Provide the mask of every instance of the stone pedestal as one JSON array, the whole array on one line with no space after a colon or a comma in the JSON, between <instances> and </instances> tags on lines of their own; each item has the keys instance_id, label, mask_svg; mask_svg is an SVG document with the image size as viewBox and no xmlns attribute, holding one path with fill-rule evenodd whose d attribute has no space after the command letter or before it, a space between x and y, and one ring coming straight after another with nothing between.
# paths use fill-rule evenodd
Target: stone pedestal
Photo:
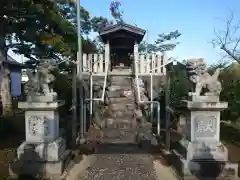
<instances>
[{"instance_id":1,"label":"stone pedestal","mask_svg":"<svg viewBox=\"0 0 240 180\"><path fill-rule=\"evenodd\" d=\"M180 141L177 149L173 153L176 161L175 162L178 167L179 174L185 179L208 178L221 179L225 179L230 176L232 179L237 178L238 172L238 167L237 163L232 163L228 162L228 151L226 147L220 142L220 112L229 106L226 102L219 102L219 98L215 96L196 96L195 97L193 93L188 101L184 101L187 110L187 121L191 121L185 124L190 126L186 128L186 135L187 139Z\"/></svg>"},{"instance_id":2,"label":"stone pedestal","mask_svg":"<svg viewBox=\"0 0 240 180\"><path fill-rule=\"evenodd\" d=\"M43 101L36 102L38 101L19 102L18 107L25 110L25 117L26 137L26 141L21 144L17 150L17 159L10 164L10 176L17 176L22 174L26 174L31 175L35 177L52 178L57 179L61 176L65 167L68 163L70 159L70 151L66 149L66 143L64 139L59 136L59 117L58 113L57 108L64 105L64 101L44 101L49 98L45 97ZM37 100L42 98L36 97L31 99Z\"/></svg>"},{"instance_id":3,"label":"stone pedestal","mask_svg":"<svg viewBox=\"0 0 240 180\"><path fill-rule=\"evenodd\" d=\"M41 102L33 102L29 101L27 102L19 102L18 107L21 109L25 109L25 118L26 138L26 142L33 143L45 143L50 142L58 138L59 134L59 117L58 113L57 108L65 104L64 103L63 101Z\"/></svg>"}]
</instances>

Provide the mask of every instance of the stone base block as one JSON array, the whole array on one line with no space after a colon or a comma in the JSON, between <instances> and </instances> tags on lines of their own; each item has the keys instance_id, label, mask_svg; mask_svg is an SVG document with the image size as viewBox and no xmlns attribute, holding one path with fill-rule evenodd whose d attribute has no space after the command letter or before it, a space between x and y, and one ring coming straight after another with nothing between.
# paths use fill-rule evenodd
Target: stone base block
<instances>
[{"instance_id":1,"label":"stone base block","mask_svg":"<svg viewBox=\"0 0 240 180\"><path fill-rule=\"evenodd\" d=\"M139 133L138 135L137 133L136 140L139 144L139 146L143 148L144 149L151 149L152 147L153 146L157 146L158 144L158 142L155 136L154 136L150 133Z\"/></svg>"},{"instance_id":2,"label":"stone base block","mask_svg":"<svg viewBox=\"0 0 240 180\"><path fill-rule=\"evenodd\" d=\"M172 152L171 163L172 165L175 169L180 177L180 179L187 180L199 180L197 179L206 180L237 180L239 179L238 174L238 164L236 163L220 161L210 160L205 159L205 160L192 161L188 161L177 152L175 150Z\"/></svg>"},{"instance_id":3,"label":"stone base block","mask_svg":"<svg viewBox=\"0 0 240 180\"><path fill-rule=\"evenodd\" d=\"M26 161L58 161L62 154L65 152L66 148L66 144L64 139L60 137L59 138L52 142L48 143L42 143L34 144L26 142L24 142L21 144L17 150L18 159L20 159Z\"/></svg>"},{"instance_id":4,"label":"stone base block","mask_svg":"<svg viewBox=\"0 0 240 180\"><path fill-rule=\"evenodd\" d=\"M190 101L203 102L219 102L219 96L209 95L199 96L193 93L192 94L188 94L190 95L188 100Z\"/></svg>"},{"instance_id":5,"label":"stone base block","mask_svg":"<svg viewBox=\"0 0 240 180\"><path fill-rule=\"evenodd\" d=\"M139 143L139 146L144 149L147 150L151 149L151 140L141 139Z\"/></svg>"},{"instance_id":6,"label":"stone base block","mask_svg":"<svg viewBox=\"0 0 240 180\"><path fill-rule=\"evenodd\" d=\"M197 159L201 160L202 159L213 159L217 161L221 161L226 162L228 161L228 151L226 147L220 142L191 142L188 144L187 151L187 159L189 160L194 159L198 160Z\"/></svg>"},{"instance_id":7,"label":"stone base block","mask_svg":"<svg viewBox=\"0 0 240 180\"><path fill-rule=\"evenodd\" d=\"M60 178L71 159L71 152L70 150L66 150L59 159L58 161L32 161L27 161L19 160L19 159L9 164L9 175L13 178L17 178L21 175L30 175L36 178L56 179L60 179Z\"/></svg>"},{"instance_id":8,"label":"stone base block","mask_svg":"<svg viewBox=\"0 0 240 180\"><path fill-rule=\"evenodd\" d=\"M45 96L43 95L37 95L29 96L27 97L27 101L34 102L49 102L56 101L57 99L57 94L55 93L50 94Z\"/></svg>"}]
</instances>

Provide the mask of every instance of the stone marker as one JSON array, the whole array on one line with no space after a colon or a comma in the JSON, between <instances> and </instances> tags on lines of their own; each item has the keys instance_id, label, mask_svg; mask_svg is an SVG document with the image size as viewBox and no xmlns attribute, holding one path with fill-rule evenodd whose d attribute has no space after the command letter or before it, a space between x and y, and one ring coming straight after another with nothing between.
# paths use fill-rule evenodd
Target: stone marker
<instances>
[{"instance_id":1,"label":"stone marker","mask_svg":"<svg viewBox=\"0 0 240 180\"><path fill-rule=\"evenodd\" d=\"M70 151L66 149L66 143L64 139L59 136L59 115L57 110L60 106L64 105L64 101L57 100L57 95L49 85L56 79L50 72L56 67L51 60L41 60L40 66L39 66L35 75L28 70L28 74L29 80L25 88L27 95L27 102L18 102L18 107L25 110L25 117L26 139L19 147L17 150L17 159L9 165L10 175L11 176L15 177L23 174L26 175L32 175L33 177L37 177L59 179L63 172L63 171L70 159Z\"/></svg>"},{"instance_id":2,"label":"stone marker","mask_svg":"<svg viewBox=\"0 0 240 180\"><path fill-rule=\"evenodd\" d=\"M174 159L174 164L178 170L183 179L208 178L212 178L225 179L230 176L233 179L238 179L238 167L237 163L232 163L228 162L228 150L220 141L220 112L228 107L228 103L219 101L219 97L221 90L221 85L218 80L219 70L216 71L212 76L207 73L205 64L202 58L198 60L191 60L187 62L187 68L189 79L194 84L194 92L189 93L189 99L184 101L186 109L187 122L185 124L185 139L180 140L178 148L173 151ZM205 87L210 91L202 95L202 87Z\"/></svg>"}]
</instances>

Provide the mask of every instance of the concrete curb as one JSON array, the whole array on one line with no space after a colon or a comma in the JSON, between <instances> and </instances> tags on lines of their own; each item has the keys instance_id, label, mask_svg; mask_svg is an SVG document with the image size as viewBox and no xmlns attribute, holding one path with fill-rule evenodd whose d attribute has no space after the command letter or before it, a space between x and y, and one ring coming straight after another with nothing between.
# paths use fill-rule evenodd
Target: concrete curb
<instances>
[{"instance_id":1,"label":"concrete curb","mask_svg":"<svg viewBox=\"0 0 240 180\"><path fill-rule=\"evenodd\" d=\"M153 166L156 173L157 177L158 180L177 180L179 179L177 175L174 170L170 167L165 166L161 164L162 163L157 160L154 160L153 162Z\"/></svg>"},{"instance_id":2,"label":"concrete curb","mask_svg":"<svg viewBox=\"0 0 240 180\"><path fill-rule=\"evenodd\" d=\"M83 158L79 163L70 165L71 166L70 170L69 170L65 173L64 174L61 179L68 180L76 180L80 178L78 177L82 175L81 174L94 163L96 159L95 155L91 155L87 156L88 155L83 155Z\"/></svg>"}]
</instances>

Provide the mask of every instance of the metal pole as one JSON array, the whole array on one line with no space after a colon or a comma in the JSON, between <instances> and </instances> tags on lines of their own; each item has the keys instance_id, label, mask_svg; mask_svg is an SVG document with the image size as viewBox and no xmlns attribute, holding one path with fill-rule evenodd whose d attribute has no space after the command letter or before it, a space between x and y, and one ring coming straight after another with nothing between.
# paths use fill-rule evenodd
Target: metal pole
<instances>
[{"instance_id":1,"label":"metal pole","mask_svg":"<svg viewBox=\"0 0 240 180\"><path fill-rule=\"evenodd\" d=\"M82 50L81 45L81 19L80 15L81 17L80 8L81 10L80 5L80 0L77 0L77 24L78 38L78 53L81 53L81 48ZM81 66L83 65L78 64ZM78 60L80 60L79 58Z\"/></svg>"},{"instance_id":2,"label":"metal pole","mask_svg":"<svg viewBox=\"0 0 240 180\"><path fill-rule=\"evenodd\" d=\"M87 105L85 102L83 105L83 118L84 116L83 120L84 118L83 127L83 132L85 135L86 131L86 115ZM84 100L86 97L86 91L84 91L83 95L84 93Z\"/></svg>"},{"instance_id":3,"label":"metal pole","mask_svg":"<svg viewBox=\"0 0 240 180\"><path fill-rule=\"evenodd\" d=\"M90 105L90 123L91 125L92 121L93 115L92 117L93 111L93 100L92 102L93 96L93 76L91 73L90 78L90 100L91 98Z\"/></svg>"},{"instance_id":4,"label":"metal pole","mask_svg":"<svg viewBox=\"0 0 240 180\"><path fill-rule=\"evenodd\" d=\"M75 65L72 69L72 116L73 114L72 121L72 141L75 137L76 139L76 128L77 112L76 106L77 102L77 93L76 89L77 77L76 67Z\"/></svg>"},{"instance_id":5,"label":"metal pole","mask_svg":"<svg viewBox=\"0 0 240 180\"><path fill-rule=\"evenodd\" d=\"M78 41L78 69L79 87L79 99L80 107L79 105L80 119L80 137L83 138L83 130L84 132L83 123L83 98L82 81L83 81L82 74L82 49L81 32L81 14L80 12L81 8L80 4L80 0L77 0L77 19Z\"/></svg>"},{"instance_id":6,"label":"metal pole","mask_svg":"<svg viewBox=\"0 0 240 180\"><path fill-rule=\"evenodd\" d=\"M166 79L165 96L165 119L166 117L165 126L166 131L165 136L165 144L166 150L170 150L170 131L169 127L170 123L170 116L168 108L169 106L170 90L170 78L169 71L167 68L166 73Z\"/></svg>"},{"instance_id":7,"label":"metal pole","mask_svg":"<svg viewBox=\"0 0 240 180\"><path fill-rule=\"evenodd\" d=\"M153 74L151 71L150 74L151 72L150 77L150 100L152 103L153 99ZM150 116L151 123L153 123L153 103L150 104L150 110L151 108L150 113L151 113Z\"/></svg>"}]
</instances>

